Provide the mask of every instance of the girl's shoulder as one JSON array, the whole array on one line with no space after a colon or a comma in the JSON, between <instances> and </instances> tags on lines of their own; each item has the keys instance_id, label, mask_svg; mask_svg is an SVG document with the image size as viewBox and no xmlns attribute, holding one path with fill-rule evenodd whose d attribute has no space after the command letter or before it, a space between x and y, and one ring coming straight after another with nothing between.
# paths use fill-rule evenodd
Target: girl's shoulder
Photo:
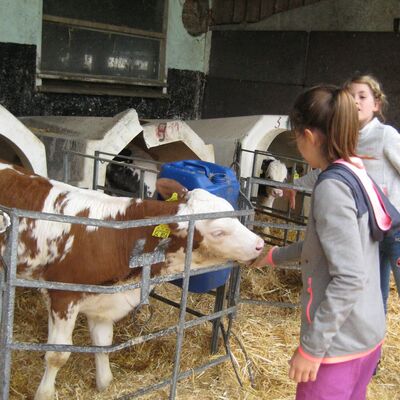
<instances>
[{"instance_id":1,"label":"girl's shoulder","mask_svg":"<svg viewBox=\"0 0 400 400\"><path fill-rule=\"evenodd\" d=\"M400 134L393 126L389 125L383 125L384 129L383 142L385 149L388 145L390 146L394 144L398 145L399 143L400 145Z\"/></svg>"},{"instance_id":2,"label":"girl's shoulder","mask_svg":"<svg viewBox=\"0 0 400 400\"><path fill-rule=\"evenodd\" d=\"M391 135L395 134L396 135L400 135L398 130L392 126L390 125L384 125L385 133L391 134Z\"/></svg>"}]
</instances>

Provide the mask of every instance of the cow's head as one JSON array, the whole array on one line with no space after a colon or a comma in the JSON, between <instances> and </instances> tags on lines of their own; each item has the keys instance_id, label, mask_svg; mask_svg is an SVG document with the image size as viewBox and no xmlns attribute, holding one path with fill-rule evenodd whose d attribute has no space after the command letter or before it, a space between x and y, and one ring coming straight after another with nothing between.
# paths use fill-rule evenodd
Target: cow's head
<instances>
[{"instance_id":1,"label":"cow's head","mask_svg":"<svg viewBox=\"0 0 400 400\"><path fill-rule=\"evenodd\" d=\"M236 218L221 218L217 219L198 220L195 225L196 229L202 237L200 244L201 251L211 257L216 257L225 260L233 260L243 262L247 262L256 258L261 252L264 246L264 241L258 236L247 228ZM234 211L232 205L226 200L210 193L202 189L195 189L187 193L187 202L180 205L178 215L187 215L219 212ZM186 230L187 226L187 222L179 223L179 229Z\"/></svg>"},{"instance_id":2,"label":"cow's head","mask_svg":"<svg viewBox=\"0 0 400 400\"><path fill-rule=\"evenodd\" d=\"M273 158L264 159L261 167L261 172L260 177L270 180L281 182L285 181L288 172L285 164L278 160ZM265 194L274 198L283 196L283 190L276 188L268 188Z\"/></svg>"}]
</instances>

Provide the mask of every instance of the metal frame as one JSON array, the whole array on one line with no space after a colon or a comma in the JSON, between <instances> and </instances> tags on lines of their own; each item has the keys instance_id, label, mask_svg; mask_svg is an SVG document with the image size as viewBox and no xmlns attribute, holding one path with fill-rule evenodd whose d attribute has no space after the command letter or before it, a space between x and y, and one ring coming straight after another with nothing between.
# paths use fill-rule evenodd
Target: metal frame
<instances>
[{"instance_id":1,"label":"metal frame","mask_svg":"<svg viewBox=\"0 0 400 400\"><path fill-rule=\"evenodd\" d=\"M310 168L304 161L286 155L257 150L253 151L242 148L240 142L237 142L234 156L233 165L239 177L241 172L240 164L243 152L252 153L253 157L252 172L250 177L245 178L241 178L241 186L246 198L250 199L254 207L256 212L274 217L284 221L284 223L271 223L253 219L250 224L254 227L276 228L284 231L283 239L277 237L269 234L264 234L264 239L267 244L283 246L288 244L288 231L297 231L296 240L298 240L301 232L306 230L307 219L304 215L304 201L306 196L311 196L312 191L307 188L295 185L285 182L280 182L259 178L256 170L257 158L261 156L271 156L280 160L289 160L293 162L294 170L298 164L302 164L308 171ZM271 208L262 207L257 201L257 197L251 197L255 191L254 187L258 188L259 184L275 188L290 189L294 189L301 194L301 209L300 218L293 218L289 205L286 211L282 211ZM290 308L296 308L300 305L298 304L253 299L249 298L240 298L240 303L277 307ZM298 264L288 264L275 267L277 268L291 270L300 270Z\"/></svg>"},{"instance_id":2,"label":"metal frame","mask_svg":"<svg viewBox=\"0 0 400 400\"><path fill-rule=\"evenodd\" d=\"M178 381L190 376L195 372L200 372L217 365L230 359L237 373L229 347L229 334L233 318L237 312L238 296L238 279L231 275L227 308L220 310L208 315L199 314L197 319L185 322L187 304L189 277L203 273L233 267L233 271L239 269L235 263L231 263L190 271L192 251L195 220L228 217L236 217L247 218L255 213L252 209L239 211L156 218L126 222L107 221L43 213L0 207L10 215L11 223L5 255L3 262L5 269L0 276L2 283L1 289L2 301L0 332L0 365L1 399L8 400L9 396L11 369L11 352L16 350L31 351L48 351L93 353L104 352L108 353L121 350L149 340L173 333L177 334L173 374L170 378L118 398L125 399L137 397L151 391L170 385L169 399L175 398ZM114 286L78 285L56 282L49 282L21 279L17 277L17 255L19 218L26 218L39 219L117 229L124 229L136 227L188 221L189 225L187 243L187 251L183 273L155 277L150 279L150 273L142 273L142 282ZM133 338L121 344L108 346L83 346L17 342L13 340L14 309L16 287L43 288L76 291L84 291L92 293L114 293L137 288L141 288L141 298L146 299L146 291L150 286L173 280L183 277L183 283L178 324L159 331ZM226 354L200 366L183 372L180 371L180 360L184 334L185 329L199 325L207 321L214 322L224 317L228 317L229 321L228 331L224 331L222 324L219 324L224 336ZM150 268L153 256L158 256L150 253L141 256L139 264L145 270Z\"/></svg>"}]
</instances>

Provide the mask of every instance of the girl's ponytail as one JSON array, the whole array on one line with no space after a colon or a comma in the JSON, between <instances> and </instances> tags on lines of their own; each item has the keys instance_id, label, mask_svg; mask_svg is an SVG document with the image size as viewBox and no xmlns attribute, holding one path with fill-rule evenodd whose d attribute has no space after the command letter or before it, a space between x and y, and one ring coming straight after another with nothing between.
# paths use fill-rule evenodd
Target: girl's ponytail
<instances>
[{"instance_id":1,"label":"girl's ponytail","mask_svg":"<svg viewBox=\"0 0 400 400\"><path fill-rule=\"evenodd\" d=\"M327 144L326 148L328 159L331 162L342 157L346 161L350 161L350 157L355 156L359 129L358 112L353 98L345 89L338 89L332 93L332 113L330 121L328 125L327 140Z\"/></svg>"},{"instance_id":2,"label":"girl's ponytail","mask_svg":"<svg viewBox=\"0 0 400 400\"><path fill-rule=\"evenodd\" d=\"M357 143L359 122L358 121L358 111L353 98L345 89L341 89L332 85L319 85L305 91L297 98L290 116L290 122L293 130L300 134L306 129L316 129L324 135L326 139L323 146L323 150L329 162L332 162L341 158L350 162L350 157L355 156Z\"/></svg>"}]
</instances>

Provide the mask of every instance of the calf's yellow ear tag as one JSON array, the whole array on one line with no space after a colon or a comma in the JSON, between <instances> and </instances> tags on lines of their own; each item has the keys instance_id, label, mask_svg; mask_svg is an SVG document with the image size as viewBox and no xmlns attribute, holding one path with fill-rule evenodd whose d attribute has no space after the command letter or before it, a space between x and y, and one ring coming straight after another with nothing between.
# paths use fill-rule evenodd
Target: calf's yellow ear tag
<instances>
[{"instance_id":1,"label":"calf's yellow ear tag","mask_svg":"<svg viewBox=\"0 0 400 400\"><path fill-rule=\"evenodd\" d=\"M171 231L168 225L166 224L160 224L155 227L152 234L153 237L164 238L168 238L170 234Z\"/></svg>"},{"instance_id":2,"label":"calf's yellow ear tag","mask_svg":"<svg viewBox=\"0 0 400 400\"><path fill-rule=\"evenodd\" d=\"M178 194L179 193L175 192L171 195L172 196L164 201L178 201Z\"/></svg>"}]
</instances>

